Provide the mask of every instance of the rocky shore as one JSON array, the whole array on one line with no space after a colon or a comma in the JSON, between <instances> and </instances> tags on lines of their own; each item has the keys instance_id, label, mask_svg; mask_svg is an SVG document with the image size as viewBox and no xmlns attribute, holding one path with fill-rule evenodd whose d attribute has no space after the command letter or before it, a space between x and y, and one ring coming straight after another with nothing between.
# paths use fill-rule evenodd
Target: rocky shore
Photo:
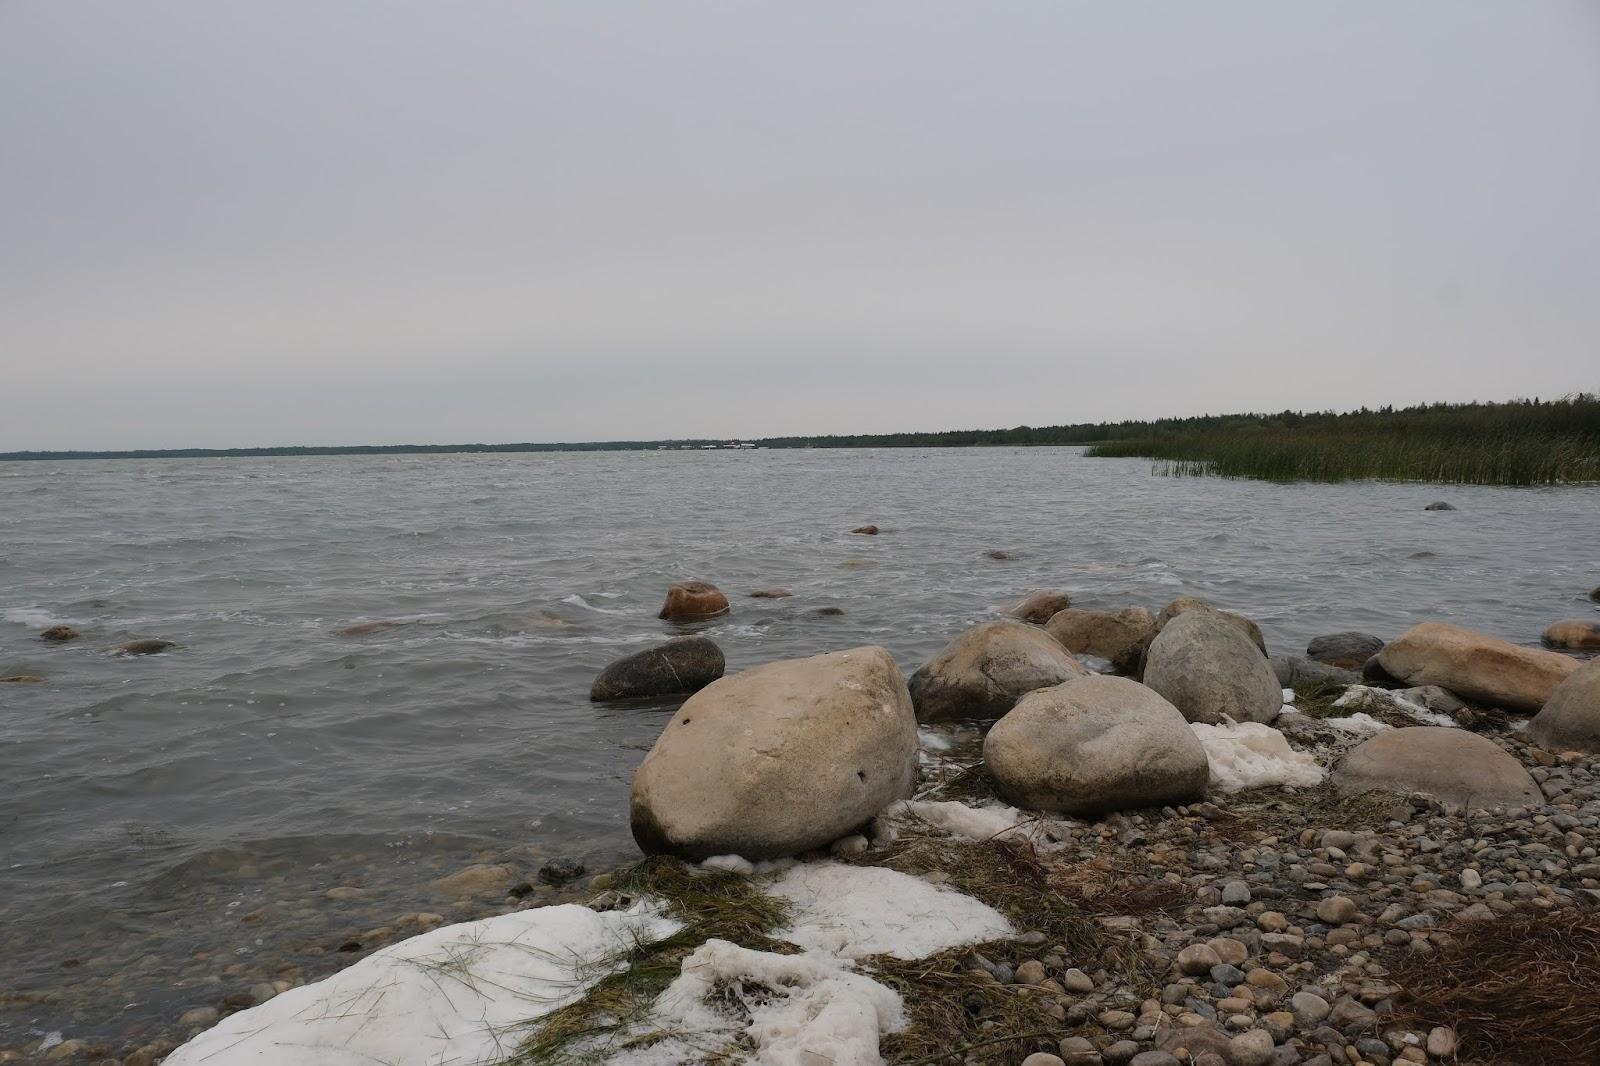
<instances>
[{"instance_id":1,"label":"rocky shore","mask_svg":"<svg viewBox=\"0 0 1600 1066\"><path fill-rule=\"evenodd\" d=\"M960 635L907 679L888 650L870 646L766 664L726 677L723 655L692 624L736 609L716 586L693 581L670 591L661 615L688 628L683 636L605 667L592 699L684 700L634 777L630 819L645 862L592 877L570 864L546 863L538 891L492 857L439 879L471 905L399 916L353 966L320 983L290 975L184 1014L173 1036L119 1049L58 1035L0 1052L0 1061L97 1061L124 1066L259 1063L701 1062L1217 1066L1600 1062L1600 665L1431 621L1389 639L1362 633L1327 634L1296 656L1273 656L1254 621L1187 597L1161 609L1081 610L1060 593L1033 593ZM1568 625L1545 644L1580 650L1582 631Z\"/></svg>"}]
</instances>

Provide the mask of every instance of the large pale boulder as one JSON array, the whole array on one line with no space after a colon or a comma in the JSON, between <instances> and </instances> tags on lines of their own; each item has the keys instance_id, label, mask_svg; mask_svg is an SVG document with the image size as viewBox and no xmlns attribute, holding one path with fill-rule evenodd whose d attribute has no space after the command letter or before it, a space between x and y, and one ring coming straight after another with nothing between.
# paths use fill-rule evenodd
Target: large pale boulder
<instances>
[{"instance_id":1,"label":"large pale boulder","mask_svg":"<svg viewBox=\"0 0 1600 1066\"><path fill-rule=\"evenodd\" d=\"M927 664L914 673L908 685L918 720L929 721L963 718L996 718L1010 710L1024 694L1088 673L1063 646L1044 630L1015 621L994 621L981 624L960 634Z\"/></svg>"},{"instance_id":2,"label":"large pale boulder","mask_svg":"<svg viewBox=\"0 0 1600 1066\"><path fill-rule=\"evenodd\" d=\"M1239 722L1270 722L1282 711L1282 689L1270 663L1239 626L1214 610L1187 611L1169 621L1150 645L1145 662L1144 683L1171 702L1188 721L1219 725L1227 717Z\"/></svg>"},{"instance_id":3,"label":"large pale boulder","mask_svg":"<svg viewBox=\"0 0 1600 1066\"><path fill-rule=\"evenodd\" d=\"M1197 597L1180 597L1166 605L1156 617L1156 632L1161 631L1174 619L1188 613L1199 611L1209 612L1227 620L1246 634L1263 655L1267 654L1264 637L1258 625L1252 620L1240 614L1222 610Z\"/></svg>"},{"instance_id":4,"label":"large pale boulder","mask_svg":"<svg viewBox=\"0 0 1600 1066\"><path fill-rule=\"evenodd\" d=\"M685 694L697 691L724 675L725 659L719 647L706 637L696 635L678 637L612 662L597 677L591 687L590 700L595 702Z\"/></svg>"},{"instance_id":5,"label":"large pale boulder","mask_svg":"<svg viewBox=\"0 0 1600 1066\"><path fill-rule=\"evenodd\" d=\"M689 698L670 721L634 775L629 816L634 837L644 851L701 859L718 854L737 854L753 860L786 856L826 845L863 825L892 802L909 796L915 774L917 745L916 722L907 688L892 656L882 647L868 646L801 659L771 662L716 681Z\"/></svg>"},{"instance_id":6,"label":"large pale boulder","mask_svg":"<svg viewBox=\"0 0 1600 1066\"><path fill-rule=\"evenodd\" d=\"M1591 754L1600 753L1600 659L1594 659L1582 665L1557 686L1544 706L1528 725L1528 737L1538 746L1550 752L1578 751Z\"/></svg>"},{"instance_id":7,"label":"large pale boulder","mask_svg":"<svg viewBox=\"0 0 1600 1066\"><path fill-rule=\"evenodd\" d=\"M1156 632L1156 618L1150 611L1141 606L1108 611L1066 609L1052 616L1045 625L1046 631L1072 653L1093 655L1109 660L1117 671L1129 674L1136 669L1143 649Z\"/></svg>"},{"instance_id":8,"label":"large pale boulder","mask_svg":"<svg viewBox=\"0 0 1600 1066\"><path fill-rule=\"evenodd\" d=\"M1587 619L1567 619L1552 624L1543 633L1541 638L1546 647L1586 651L1600 649L1600 622Z\"/></svg>"},{"instance_id":9,"label":"large pale boulder","mask_svg":"<svg viewBox=\"0 0 1600 1066\"><path fill-rule=\"evenodd\" d=\"M717 616L728 612L731 608L726 595L714 585L703 581L686 581L670 585L659 617L666 620L680 622L694 621Z\"/></svg>"},{"instance_id":10,"label":"large pale boulder","mask_svg":"<svg viewBox=\"0 0 1600 1066\"><path fill-rule=\"evenodd\" d=\"M1005 608L1003 613L1010 617L1033 624L1044 624L1055 614L1070 607L1070 599L1065 592L1040 590L1032 592Z\"/></svg>"},{"instance_id":11,"label":"large pale boulder","mask_svg":"<svg viewBox=\"0 0 1600 1066\"><path fill-rule=\"evenodd\" d=\"M1337 788L1349 794L1375 789L1399 793L1423 792L1447 803L1472 808L1512 807L1543 804L1540 790L1520 762L1487 738L1458 728L1425 726L1385 730L1350 751L1332 777Z\"/></svg>"},{"instance_id":12,"label":"large pale boulder","mask_svg":"<svg viewBox=\"0 0 1600 1066\"><path fill-rule=\"evenodd\" d=\"M1306 649L1306 658L1345 670L1358 671L1367 660L1383 649L1384 641L1375 635L1354 631L1346 631L1317 637L1310 641Z\"/></svg>"},{"instance_id":13,"label":"large pale boulder","mask_svg":"<svg viewBox=\"0 0 1600 1066\"><path fill-rule=\"evenodd\" d=\"M1385 672L1406 686L1437 685L1469 701L1531 713L1541 708L1557 685L1578 666L1574 659L1552 652L1519 646L1488 635L1446 623L1431 622L1419 624L1385 646L1376 659Z\"/></svg>"},{"instance_id":14,"label":"large pale boulder","mask_svg":"<svg viewBox=\"0 0 1600 1066\"><path fill-rule=\"evenodd\" d=\"M1079 815L1187 803L1203 799L1210 774L1206 752L1180 712L1154 691L1130 679L1088 675L1027 694L991 728L984 742L984 759L1000 796L1017 807Z\"/></svg>"}]
</instances>

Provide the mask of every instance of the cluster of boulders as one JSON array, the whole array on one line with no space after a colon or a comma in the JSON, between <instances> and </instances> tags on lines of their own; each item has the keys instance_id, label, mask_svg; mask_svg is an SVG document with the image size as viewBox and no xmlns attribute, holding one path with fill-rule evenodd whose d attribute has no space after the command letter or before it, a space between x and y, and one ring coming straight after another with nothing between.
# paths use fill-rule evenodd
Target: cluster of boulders
<instances>
[{"instance_id":1,"label":"cluster of boulders","mask_svg":"<svg viewBox=\"0 0 1600 1066\"><path fill-rule=\"evenodd\" d=\"M163 639L147 638L128 641L111 647L110 654L122 657L129 657L160 654L178 647L176 642ZM65 644L81 639L82 633L73 626L65 624L55 624L39 632L38 639L46 643ZM0 677L0 683L40 683L45 679L33 674L15 674Z\"/></svg>"}]
</instances>

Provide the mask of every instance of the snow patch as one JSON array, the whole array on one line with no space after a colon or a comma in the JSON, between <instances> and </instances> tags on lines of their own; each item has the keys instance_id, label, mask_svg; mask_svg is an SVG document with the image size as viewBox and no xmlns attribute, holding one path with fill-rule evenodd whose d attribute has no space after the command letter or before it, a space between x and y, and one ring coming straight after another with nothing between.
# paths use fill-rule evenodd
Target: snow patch
<instances>
[{"instance_id":1,"label":"snow patch","mask_svg":"<svg viewBox=\"0 0 1600 1066\"><path fill-rule=\"evenodd\" d=\"M1364 712L1357 712L1344 717L1320 719L1322 724L1340 731L1360 735L1371 735L1393 727L1372 717Z\"/></svg>"},{"instance_id":2,"label":"snow patch","mask_svg":"<svg viewBox=\"0 0 1600 1066\"><path fill-rule=\"evenodd\" d=\"M1456 728L1459 724L1451 717L1430 710L1425 706L1396 692L1360 685L1352 685L1333 703L1334 707L1385 708L1400 712L1422 723Z\"/></svg>"},{"instance_id":3,"label":"snow patch","mask_svg":"<svg viewBox=\"0 0 1600 1066\"><path fill-rule=\"evenodd\" d=\"M1282 702L1285 706L1293 704L1296 698L1295 690L1291 688L1282 688L1281 697Z\"/></svg>"},{"instance_id":4,"label":"snow patch","mask_svg":"<svg viewBox=\"0 0 1600 1066\"><path fill-rule=\"evenodd\" d=\"M892 819L915 818L957 836L982 841L996 837L1015 829L1028 816L1014 808L1002 805L977 808L955 801L904 800L891 805L885 813Z\"/></svg>"},{"instance_id":5,"label":"snow patch","mask_svg":"<svg viewBox=\"0 0 1600 1066\"><path fill-rule=\"evenodd\" d=\"M748 860L736 854L726 854L707 858L700 863L703 869L731 872L745 876L781 872L795 865L797 860L789 858L755 861Z\"/></svg>"},{"instance_id":6,"label":"snow patch","mask_svg":"<svg viewBox=\"0 0 1600 1066\"><path fill-rule=\"evenodd\" d=\"M518 911L485 920L443 927L387 947L329 978L285 992L259 1006L234 1014L181 1047L164 1061L170 1066L226 1066L292 1063L296 1066L371 1066L376 1062L410 1063L419 1066L473 1066L504 1061L532 1021L581 997L590 985L618 967L621 953L641 940L656 940L682 927L649 905L604 914L570 904Z\"/></svg>"},{"instance_id":7,"label":"snow patch","mask_svg":"<svg viewBox=\"0 0 1600 1066\"><path fill-rule=\"evenodd\" d=\"M1261 723L1237 723L1230 721L1223 725L1191 724L1191 728L1204 747L1210 766L1212 787L1225 792L1266 785L1315 786L1323 780L1324 772L1311 755L1294 750L1281 732Z\"/></svg>"},{"instance_id":8,"label":"snow patch","mask_svg":"<svg viewBox=\"0 0 1600 1066\"><path fill-rule=\"evenodd\" d=\"M669 1035L649 1047L626 1049L606 1060L612 1066L667 1066L708 1061L727 1049L738 1061L747 1058L736 1045L752 1046L750 1060L765 1066L880 1066L879 1037L905 1026L903 1002L896 992L852 970L850 962L818 954L782 955L752 950L711 938L684 960L679 977L658 997L649 1018L631 1033L632 1040L655 1031Z\"/></svg>"},{"instance_id":9,"label":"snow patch","mask_svg":"<svg viewBox=\"0 0 1600 1066\"><path fill-rule=\"evenodd\" d=\"M788 901L792 907L789 927L774 934L803 948L853 958L884 954L904 959L921 958L954 946L1011 936L1015 932L1007 919L994 909L966 895L893 870L824 862L796 866L765 888L769 895Z\"/></svg>"}]
</instances>

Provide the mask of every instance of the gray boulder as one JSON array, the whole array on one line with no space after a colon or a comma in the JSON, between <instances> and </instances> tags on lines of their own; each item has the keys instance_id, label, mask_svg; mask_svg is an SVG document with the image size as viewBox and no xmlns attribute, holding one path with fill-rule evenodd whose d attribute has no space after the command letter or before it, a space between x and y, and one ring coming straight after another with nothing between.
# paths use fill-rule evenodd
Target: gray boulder
<instances>
[{"instance_id":1,"label":"gray boulder","mask_svg":"<svg viewBox=\"0 0 1600 1066\"><path fill-rule=\"evenodd\" d=\"M1214 611L1189 611L1171 620L1152 642L1145 664L1144 683L1174 705L1188 721L1217 725L1227 717L1240 722L1269 722L1282 711L1282 688L1269 662L1238 626Z\"/></svg>"},{"instance_id":2,"label":"gray boulder","mask_svg":"<svg viewBox=\"0 0 1600 1066\"><path fill-rule=\"evenodd\" d=\"M760 859L792 855L826 845L863 825L893 802L909 796L916 770L917 729L909 694L892 656L882 647L868 646L801 659L772 662L716 681L684 701L641 764L633 781L629 815L633 836L643 851L700 859L725 853Z\"/></svg>"},{"instance_id":3,"label":"gray boulder","mask_svg":"<svg viewBox=\"0 0 1600 1066\"><path fill-rule=\"evenodd\" d=\"M927 664L911 675L909 689L919 722L967 718L996 718L1008 712L1024 694L1088 673L1064 647L1044 630L1017 621L994 621L981 624L961 633Z\"/></svg>"},{"instance_id":4,"label":"gray boulder","mask_svg":"<svg viewBox=\"0 0 1600 1066\"><path fill-rule=\"evenodd\" d=\"M1595 659L1581 666L1557 686L1544 706L1532 719L1528 728L1528 736L1538 746L1550 752L1578 751L1590 754L1600 753L1600 659Z\"/></svg>"},{"instance_id":5,"label":"gray boulder","mask_svg":"<svg viewBox=\"0 0 1600 1066\"><path fill-rule=\"evenodd\" d=\"M1156 617L1156 632L1163 629L1174 619L1184 614L1199 611L1209 612L1225 619L1245 633L1264 656L1267 652L1264 637L1258 625L1246 616L1220 609L1205 601L1194 597L1181 597L1168 603Z\"/></svg>"},{"instance_id":6,"label":"gray boulder","mask_svg":"<svg viewBox=\"0 0 1600 1066\"><path fill-rule=\"evenodd\" d=\"M602 670L591 686L590 699L596 702L685 694L697 691L724 675L725 657L714 641L702 636L682 636L614 661Z\"/></svg>"},{"instance_id":7,"label":"gray boulder","mask_svg":"<svg viewBox=\"0 0 1600 1066\"><path fill-rule=\"evenodd\" d=\"M1080 815L1188 803L1203 799L1210 776L1206 752L1178 709L1149 688L1123 677L1087 676L1027 694L991 728L984 742L984 760L1001 797L1020 808Z\"/></svg>"},{"instance_id":8,"label":"gray boulder","mask_svg":"<svg viewBox=\"0 0 1600 1066\"><path fill-rule=\"evenodd\" d=\"M1335 685L1347 685L1359 683L1361 679L1356 671L1341 668L1300 656L1273 656L1269 661L1281 687L1322 684Z\"/></svg>"},{"instance_id":9,"label":"gray boulder","mask_svg":"<svg viewBox=\"0 0 1600 1066\"><path fill-rule=\"evenodd\" d=\"M1520 762L1487 738L1458 728L1425 726L1389 730L1379 733L1350 751L1333 774L1334 783L1342 792L1355 793L1375 789L1404 794L1415 792L1428 794L1444 802L1470 808L1511 807L1543 804L1540 790Z\"/></svg>"},{"instance_id":10,"label":"gray boulder","mask_svg":"<svg viewBox=\"0 0 1600 1066\"><path fill-rule=\"evenodd\" d=\"M1347 631L1316 637L1307 645L1306 657L1318 662L1352 671L1359 670L1364 663L1382 649L1385 642L1377 636L1354 631Z\"/></svg>"}]
</instances>

